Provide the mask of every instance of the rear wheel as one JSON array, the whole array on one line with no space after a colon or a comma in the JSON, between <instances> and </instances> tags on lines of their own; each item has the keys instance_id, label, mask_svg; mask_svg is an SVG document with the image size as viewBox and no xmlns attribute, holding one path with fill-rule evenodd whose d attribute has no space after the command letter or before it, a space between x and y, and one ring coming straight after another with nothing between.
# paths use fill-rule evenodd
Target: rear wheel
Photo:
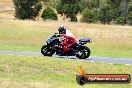
<instances>
[{"instance_id":1,"label":"rear wheel","mask_svg":"<svg viewBox=\"0 0 132 88\"><path fill-rule=\"evenodd\" d=\"M41 53L45 56L52 56L54 53L52 50L51 51L47 45L43 45L41 49Z\"/></svg>"},{"instance_id":2,"label":"rear wheel","mask_svg":"<svg viewBox=\"0 0 132 88\"><path fill-rule=\"evenodd\" d=\"M85 59L89 57L90 55L90 49L89 48L85 46L80 46L82 47L79 47L77 52L76 57L80 59Z\"/></svg>"}]
</instances>

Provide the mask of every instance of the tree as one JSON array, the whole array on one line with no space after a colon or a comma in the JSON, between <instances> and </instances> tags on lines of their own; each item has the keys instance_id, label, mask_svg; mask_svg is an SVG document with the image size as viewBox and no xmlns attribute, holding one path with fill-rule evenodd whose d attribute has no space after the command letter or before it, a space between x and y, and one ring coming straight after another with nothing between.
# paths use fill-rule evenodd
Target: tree
<instances>
[{"instance_id":1,"label":"tree","mask_svg":"<svg viewBox=\"0 0 132 88\"><path fill-rule=\"evenodd\" d=\"M100 4L101 1L99 0L88 0L88 8L90 9L99 8Z\"/></svg>"},{"instance_id":2,"label":"tree","mask_svg":"<svg viewBox=\"0 0 132 88\"><path fill-rule=\"evenodd\" d=\"M121 16L121 9L120 8L121 0L108 0L107 3L110 7L111 13L112 19L111 17L112 20L111 21L115 22L118 17Z\"/></svg>"},{"instance_id":3,"label":"tree","mask_svg":"<svg viewBox=\"0 0 132 88\"><path fill-rule=\"evenodd\" d=\"M104 24L108 23L108 24L112 21L113 13L113 12L110 6L108 5L110 4L104 4L101 8L100 6L99 17L99 21Z\"/></svg>"},{"instance_id":4,"label":"tree","mask_svg":"<svg viewBox=\"0 0 132 88\"><path fill-rule=\"evenodd\" d=\"M132 2L130 2L128 6L128 24L131 25L132 25Z\"/></svg>"},{"instance_id":5,"label":"tree","mask_svg":"<svg viewBox=\"0 0 132 88\"><path fill-rule=\"evenodd\" d=\"M106 1L108 2L114 7L116 8L120 7L121 0L108 0L110 1Z\"/></svg>"},{"instance_id":6,"label":"tree","mask_svg":"<svg viewBox=\"0 0 132 88\"><path fill-rule=\"evenodd\" d=\"M39 0L13 0L15 7L15 17L19 19L33 19L33 20L37 17L39 13L42 8L42 5Z\"/></svg>"},{"instance_id":7,"label":"tree","mask_svg":"<svg viewBox=\"0 0 132 88\"><path fill-rule=\"evenodd\" d=\"M120 24L124 25L125 23L125 17L124 16L120 16L116 18L116 24Z\"/></svg>"},{"instance_id":8,"label":"tree","mask_svg":"<svg viewBox=\"0 0 132 88\"><path fill-rule=\"evenodd\" d=\"M91 9L91 10L88 8L87 8L83 10L82 15L81 21L83 22L90 23L96 23L98 21L99 17L99 9Z\"/></svg>"},{"instance_id":9,"label":"tree","mask_svg":"<svg viewBox=\"0 0 132 88\"><path fill-rule=\"evenodd\" d=\"M55 1L57 0L39 0L43 2L44 6L49 7L53 7L54 9L55 5Z\"/></svg>"},{"instance_id":10,"label":"tree","mask_svg":"<svg viewBox=\"0 0 132 88\"><path fill-rule=\"evenodd\" d=\"M72 19L70 20L73 21L77 21L76 15L80 12L81 12L82 8L82 0L57 0L56 4L56 8L57 12L63 16L64 15L68 18Z\"/></svg>"},{"instance_id":11,"label":"tree","mask_svg":"<svg viewBox=\"0 0 132 88\"><path fill-rule=\"evenodd\" d=\"M121 0L121 8L122 14L121 15L125 18L124 23L126 24L127 23L128 11L128 4L129 0Z\"/></svg>"},{"instance_id":12,"label":"tree","mask_svg":"<svg viewBox=\"0 0 132 88\"><path fill-rule=\"evenodd\" d=\"M43 18L43 20L49 19L54 20L58 20L57 14L55 12L52 8L48 7L47 8L43 10L41 17Z\"/></svg>"}]
</instances>

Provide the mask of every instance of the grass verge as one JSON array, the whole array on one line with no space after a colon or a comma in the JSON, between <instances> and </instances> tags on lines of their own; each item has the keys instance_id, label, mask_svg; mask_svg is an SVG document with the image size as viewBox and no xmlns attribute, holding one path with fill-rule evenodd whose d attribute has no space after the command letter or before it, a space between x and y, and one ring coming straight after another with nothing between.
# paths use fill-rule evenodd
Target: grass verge
<instances>
[{"instance_id":1,"label":"grass verge","mask_svg":"<svg viewBox=\"0 0 132 88\"><path fill-rule=\"evenodd\" d=\"M7 55L0 55L0 87L3 88L3 87L10 88L21 88L25 87L32 88L82 88L76 82L75 77L77 73L78 66L83 66L85 70L86 70L88 74L128 74L132 75L132 66L119 64L114 64L96 63L80 60L73 60L60 58L44 57L27 57L23 56ZM132 87L132 83L128 84L90 84L82 86L84 88L107 88L130 88Z\"/></svg>"}]
</instances>

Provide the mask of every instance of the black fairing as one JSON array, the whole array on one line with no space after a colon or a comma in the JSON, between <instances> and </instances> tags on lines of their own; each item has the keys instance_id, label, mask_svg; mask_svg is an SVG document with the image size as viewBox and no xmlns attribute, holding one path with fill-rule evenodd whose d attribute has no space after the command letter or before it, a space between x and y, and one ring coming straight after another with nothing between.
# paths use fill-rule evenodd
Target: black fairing
<instances>
[{"instance_id":1,"label":"black fairing","mask_svg":"<svg viewBox=\"0 0 132 88\"><path fill-rule=\"evenodd\" d=\"M56 43L60 41L59 40L56 36L57 35L54 35L52 36L46 41L47 45L50 45L56 42Z\"/></svg>"}]
</instances>

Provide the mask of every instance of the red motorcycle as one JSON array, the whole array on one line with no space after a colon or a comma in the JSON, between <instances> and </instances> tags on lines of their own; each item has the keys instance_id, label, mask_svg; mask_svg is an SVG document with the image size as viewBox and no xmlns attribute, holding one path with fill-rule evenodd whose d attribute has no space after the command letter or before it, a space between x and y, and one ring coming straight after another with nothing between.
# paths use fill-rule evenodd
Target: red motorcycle
<instances>
[{"instance_id":1,"label":"red motorcycle","mask_svg":"<svg viewBox=\"0 0 132 88\"><path fill-rule=\"evenodd\" d=\"M65 39L62 37L57 37L56 33L50 37L46 42L46 44L42 46L41 51L41 53L45 56L52 56L54 54L61 56L75 56L80 59L85 59L89 57L91 52L90 53L90 49L86 46L84 46L85 44L90 43L92 42L90 38L85 38L79 39L79 40L75 45L71 46L69 51L68 52L64 52L62 46L60 46L60 43Z\"/></svg>"}]
</instances>

